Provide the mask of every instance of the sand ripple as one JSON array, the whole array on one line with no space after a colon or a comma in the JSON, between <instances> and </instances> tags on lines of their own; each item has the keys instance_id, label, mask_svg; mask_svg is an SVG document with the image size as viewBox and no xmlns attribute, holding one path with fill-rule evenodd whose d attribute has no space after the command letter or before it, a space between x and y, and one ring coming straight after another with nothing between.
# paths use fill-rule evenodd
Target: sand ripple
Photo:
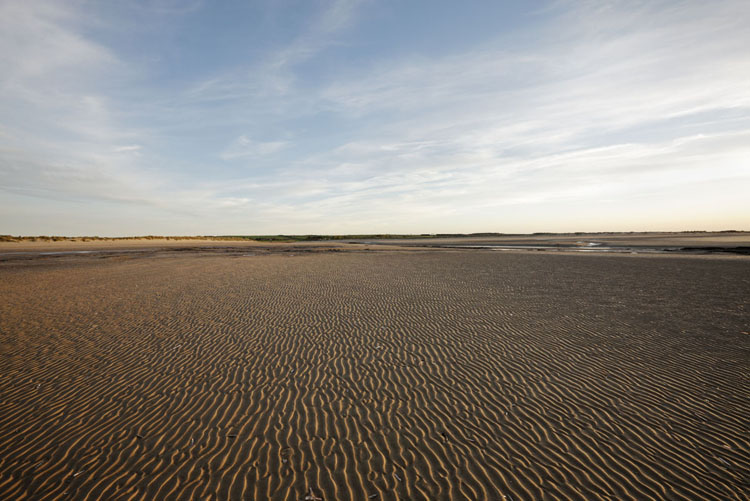
<instances>
[{"instance_id":1,"label":"sand ripple","mask_svg":"<svg viewBox=\"0 0 750 501\"><path fill-rule=\"evenodd\" d=\"M0 499L218 499L455 499L538 500L579 499L747 499L750 488L750 369L747 299L750 275L746 260L658 257L533 255L464 251L411 253L327 254L296 256L132 258L5 266L0 274Z\"/></svg>"}]
</instances>

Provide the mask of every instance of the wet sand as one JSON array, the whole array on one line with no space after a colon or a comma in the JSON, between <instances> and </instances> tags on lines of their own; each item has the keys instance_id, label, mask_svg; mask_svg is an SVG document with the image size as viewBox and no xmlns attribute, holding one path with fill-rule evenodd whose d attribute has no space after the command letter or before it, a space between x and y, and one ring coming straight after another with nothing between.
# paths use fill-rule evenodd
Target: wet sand
<instances>
[{"instance_id":1,"label":"wet sand","mask_svg":"<svg viewBox=\"0 0 750 501\"><path fill-rule=\"evenodd\" d=\"M609 233L514 235L494 236L443 237L375 240L368 241L369 244L398 245L408 247L448 248L485 248L499 250L522 250L576 252L667 253L696 254L727 254L750 255L750 232L735 232L657 233ZM367 240L351 240L360 243Z\"/></svg>"},{"instance_id":2,"label":"wet sand","mask_svg":"<svg viewBox=\"0 0 750 501\"><path fill-rule=\"evenodd\" d=\"M0 499L364 499L485 499L508 500L609 499L746 499L750 488L750 443L747 420L750 410L750 328L747 299L750 288L750 259L743 257L648 255L585 255L445 249L371 250L342 246L260 246L258 252L202 250L41 256L0 261Z\"/></svg>"}]
</instances>

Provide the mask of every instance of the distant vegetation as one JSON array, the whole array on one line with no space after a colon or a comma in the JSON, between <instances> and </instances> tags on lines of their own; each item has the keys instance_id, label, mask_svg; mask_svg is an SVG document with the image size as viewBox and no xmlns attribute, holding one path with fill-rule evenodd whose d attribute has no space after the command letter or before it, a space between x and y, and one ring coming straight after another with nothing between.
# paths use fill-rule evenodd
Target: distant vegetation
<instances>
[{"instance_id":1,"label":"distant vegetation","mask_svg":"<svg viewBox=\"0 0 750 501\"><path fill-rule=\"evenodd\" d=\"M236 241L285 242L323 241L330 240L395 239L440 238L483 237L518 236L521 234L490 233L486 232L465 234L451 233L423 234L361 234L339 235L232 235L206 236L156 236L152 235L128 237L110 237L88 236L69 237L65 236L22 236L0 235L0 242L20 242L39 241L48 242L69 241L80 242L97 241L146 240L211 240Z\"/></svg>"},{"instance_id":2,"label":"distant vegetation","mask_svg":"<svg viewBox=\"0 0 750 501\"><path fill-rule=\"evenodd\" d=\"M158 236L110 237L88 236L69 237L65 236L22 236L0 235L0 242L58 242L67 241L78 242L101 241L148 240L203 240L238 241L283 242L317 241L330 240L359 239L419 238L434 237L443 235L399 235L374 234L370 235L230 235L208 236Z\"/></svg>"},{"instance_id":3,"label":"distant vegetation","mask_svg":"<svg viewBox=\"0 0 750 501\"><path fill-rule=\"evenodd\" d=\"M22 236L0 235L0 242L34 242L38 241L45 242L60 242L65 241L78 242L101 241L147 240L244 240L248 238L240 237L208 236L157 236L149 235L145 236L123 237L76 236L78 237L58 236Z\"/></svg>"},{"instance_id":4,"label":"distant vegetation","mask_svg":"<svg viewBox=\"0 0 750 501\"><path fill-rule=\"evenodd\" d=\"M424 238L434 237L438 235L421 234L423 235L393 234L368 234L366 235L264 235L242 236L223 236L217 238L223 238L235 240L248 240L268 242L291 242L314 241L334 240L369 239Z\"/></svg>"},{"instance_id":5,"label":"distant vegetation","mask_svg":"<svg viewBox=\"0 0 750 501\"><path fill-rule=\"evenodd\" d=\"M651 233L665 234L676 233L734 233L743 232L739 230L725 230L718 232L699 231L665 232L579 232L557 233L540 232L529 234L518 234L490 232L461 234L457 233L413 234L362 234L340 235L231 235L209 236L156 236L152 235L128 237L110 237L88 236L69 237L65 236L22 236L0 235L0 242L60 242L64 241L77 242L135 240L204 240L278 242L294 242L340 240L408 239L432 238L502 237L541 236L588 235L620 235Z\"/></svg>"}]
</instances>

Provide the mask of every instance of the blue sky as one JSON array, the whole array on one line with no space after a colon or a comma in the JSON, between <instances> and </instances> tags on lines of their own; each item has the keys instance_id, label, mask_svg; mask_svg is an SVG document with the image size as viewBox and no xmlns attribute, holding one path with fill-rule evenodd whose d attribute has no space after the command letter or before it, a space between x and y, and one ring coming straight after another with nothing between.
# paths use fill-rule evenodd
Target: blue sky
<instances>
[{"instance_id":1,"label":"blue sky","mask_svg":"<svg viewBox=\"0 0 750 501\"><path fill-rule=\"evenodd\" d=\"M0 5L0 233L71 235L498 232L750 229L750 6L746 0L688 1L525 1L521 2L387 1L221 1L161 0L121 2L1 0Z\"/></svg>"}]
</instances>

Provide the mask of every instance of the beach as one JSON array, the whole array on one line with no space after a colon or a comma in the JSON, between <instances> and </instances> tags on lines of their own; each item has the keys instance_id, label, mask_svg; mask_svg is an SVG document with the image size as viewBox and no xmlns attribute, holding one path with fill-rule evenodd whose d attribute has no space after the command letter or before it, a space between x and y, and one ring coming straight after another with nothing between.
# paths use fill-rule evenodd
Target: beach
<instances>
[{"instance_id":1,"label":"beach","mask_svg":"<svg viewBox=\"0 0 750 501\"><path fill-rule=\"evenodd\" d=\"M0 498L21 500L86 499L336 500L355 499L485 499L490 500L629 499L742 500L750 490L750 384L749 263L745 255L587 254L370 245L366 243L208 245L174 246L15 248L0 265Z\"/></svg>"}]
</instances>

